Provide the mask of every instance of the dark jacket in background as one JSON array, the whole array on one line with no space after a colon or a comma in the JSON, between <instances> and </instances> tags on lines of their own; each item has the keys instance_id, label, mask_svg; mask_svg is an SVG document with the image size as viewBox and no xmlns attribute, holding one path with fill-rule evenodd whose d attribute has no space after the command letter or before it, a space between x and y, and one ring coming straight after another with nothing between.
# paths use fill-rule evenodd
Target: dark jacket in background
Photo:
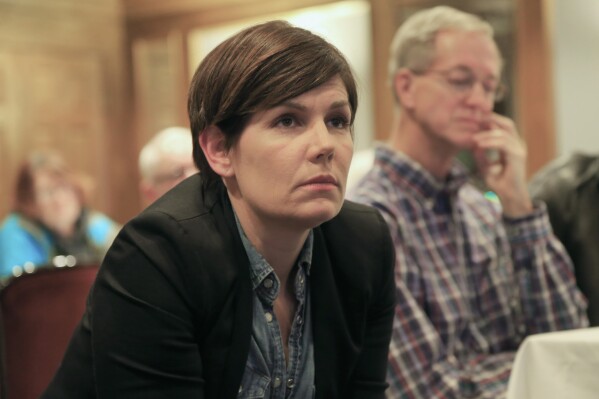
<instances>
[{"instance_id":1,"label":"dark jacket in background","mask_svg":"<svg viewBox=\"0 0 599 399\"><path fill-rule=\"evenodd\" d=\"M184 181L124 227L106 256L91 293L87 311L70 344L60 369L42 399L119 398L235 399L246 364L252 328L252 290L249 272L250 265L240 237L226 191L220 182L203 191L200 175L195 175ZM315 229L310 284L314 347L316 399L384 398L387 358L394 308L393 249L386 224L376 210L346 201L339 215Z\"/></svg>"},{"instance_id":2,"label":"dark jacket in background","mask_svg":"<svg viewBox=\"0 0 599 399\"><path fill-rule=\"evenodd\" d=\"M577 282L581 290L589 301L588 312L589 319L592 326L599 326L599 155L588 155L577 153L567 157L560 158L552 162L535 175L530 184L531 195L536 199L546 202L551 222L556 235L564 245L574 263Z\"/></svg>"}]
</instances>

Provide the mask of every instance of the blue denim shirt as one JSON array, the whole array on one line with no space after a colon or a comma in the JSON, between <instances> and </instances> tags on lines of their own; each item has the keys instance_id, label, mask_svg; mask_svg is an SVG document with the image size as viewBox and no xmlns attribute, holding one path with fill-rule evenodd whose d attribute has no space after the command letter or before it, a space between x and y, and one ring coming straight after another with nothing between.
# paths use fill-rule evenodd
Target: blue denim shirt
<instances>
[{"instance_id":1,"label":"blue denim shirt","mask_svg":"<svg viewBox=\"0 0 599 399\"><path fill-rule=\"evenodd\" d=\"M237 219L237 225L250 262L252 285L254 290L253 305L253 322L250 348L245 370L237 398L301 399L313 398L315 394L314 381L314 359L309 296L309 274L312 256L313 240L313 232L310 233L298 258L297 265L298 269L294 281L295 293L298 304L288 342L289 360L287 365L282 338L272 303L278 296L280 283L272 268L246 237Z\"/></svg>"}]
</instances>

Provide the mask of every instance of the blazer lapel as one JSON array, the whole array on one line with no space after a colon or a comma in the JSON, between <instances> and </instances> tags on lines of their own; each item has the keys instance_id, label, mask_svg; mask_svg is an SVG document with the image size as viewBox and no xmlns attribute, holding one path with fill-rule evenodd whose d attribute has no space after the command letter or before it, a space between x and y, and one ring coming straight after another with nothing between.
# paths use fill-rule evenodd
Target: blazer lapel
<instances>
[{"instance_id":1,"label":"blazer lapel","mask_svg":"<svg viewBox=\"0 0 599 399\"><path fill-rule=\"evenodd\" d=\"M316 399L327 399L339 397L340 393L335 390L345 367L339 362L344 360L344 352L347 347L348 339L348 334L342 305L339 300L340 296L332 268L325 240L321 230L318 228L314 230L314 247L310 281L311 303L311 308L313 323Z\"/></svg>"},{"instance_id":2,"label":"blazer lapel","mask_svg":"<svg viewBox=\"0 0 599 399\"><path fill-rule=\"evenodd\" d=\"M233 310L235 314L232 327L233 331L232 339L227 358L219 397L226 398L236 398L246 364L249 352L252 330L253 311L252 292L249 261L239 234L234 215L226 190L222 187L220 194L220 200L213 209L216 218L226 225L226 232L230 239L231 245L230 249L235 258L235 265L237 265L237 279L236 286L232 288L236 293L233 299Z\"/></svg>"}]
</instances>

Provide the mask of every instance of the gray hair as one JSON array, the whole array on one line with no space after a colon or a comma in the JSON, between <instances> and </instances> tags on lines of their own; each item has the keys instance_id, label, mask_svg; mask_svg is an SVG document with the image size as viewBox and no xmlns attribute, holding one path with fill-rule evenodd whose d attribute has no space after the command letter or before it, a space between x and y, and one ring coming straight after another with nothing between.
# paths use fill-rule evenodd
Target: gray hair
<instances>
[{"instance_id":1,"label":"gray hair","mask_svg":"<svg viewBox=\"0 0 599 399\"><path fill-rule=\"evenodd\" d=\"M143 180L152 181L160 165L162 159L165 154L174 154L184 156L191 158L193 148L191 130L188 128L174 126L164 129L158 132L141 150L138 161L139 171Z\"/></svg>"},{"instance_id":2,"label":"gray hair","mask_svg":"<svg viewBox=\"0 0 599 399\"><path fill-rule=\"evenodd\" d=\"M440 31L449 30L472 32L480 32L488 35L492 38L494 33L491 25L477 16L446 6L439 6L419 11L406 20L397 31L391 44L388 71L389 82L393 81L395 73L403 67L418 72L423 72L434 62L435 52L435 38Z\"/></svg>"}]
</instances>

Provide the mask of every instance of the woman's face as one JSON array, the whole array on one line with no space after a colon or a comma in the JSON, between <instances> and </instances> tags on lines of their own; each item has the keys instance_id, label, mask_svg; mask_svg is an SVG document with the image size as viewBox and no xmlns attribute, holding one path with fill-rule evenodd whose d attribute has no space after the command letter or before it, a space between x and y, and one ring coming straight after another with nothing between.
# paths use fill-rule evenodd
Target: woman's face
<instances>
[{"instance_id":1,"label":"woman's face","mask_svg":"<svg viewBox=\"0 0 599 399\"><path fill-rule=\"evenodd\" d=\"M45 226L62 236L68 236L72 234L77 220L81 212L81 204L74 187L62 178L44 171L39 171L35 176L34 182L35 186L37 217Z\"/></svg>"},{"instance_id":2,"label":"woman's face","mask_svg":"<svg viewBox=\"0 0 599 399\"><path fill-rule=\"evenodd\" d=\"M251 220L252 224L274 227L310 229L334 217L340 210L344 197L347 175L353 152L353 140L350 129L351 111L345 86L338 76L322 85L270 109L255 114L228 153L231 166L231 175L224 178L236 211L241 220Z\"/></svg>"}]
</instances>

